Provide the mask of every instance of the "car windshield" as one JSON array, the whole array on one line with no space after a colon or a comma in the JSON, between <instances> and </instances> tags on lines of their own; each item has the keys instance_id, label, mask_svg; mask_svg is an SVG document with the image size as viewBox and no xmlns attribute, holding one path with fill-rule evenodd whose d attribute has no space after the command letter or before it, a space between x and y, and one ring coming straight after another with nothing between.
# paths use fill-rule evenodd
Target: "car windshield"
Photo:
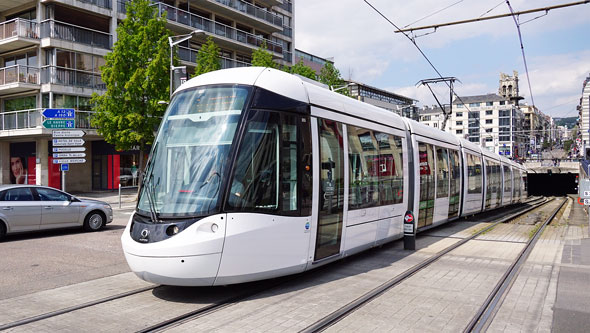
<instances>
[{"instance_id":1,"label":"car windshield","mask_svg":"<svg viewBox=\"0 0 590 333\"><path fill-rule=\"evenodd\" d=\"M154 145L146 173L145 182L138 201L138 210L149 216L152 209L158 217L201 216L211 214L219 210L220 204L222 176L228 164L228 156L240 116L245 106L249 90L248 88L237 86L216 86L212 87L203 87L178 93L171 102L166 114Z\"/></svg>"}]
</instances>

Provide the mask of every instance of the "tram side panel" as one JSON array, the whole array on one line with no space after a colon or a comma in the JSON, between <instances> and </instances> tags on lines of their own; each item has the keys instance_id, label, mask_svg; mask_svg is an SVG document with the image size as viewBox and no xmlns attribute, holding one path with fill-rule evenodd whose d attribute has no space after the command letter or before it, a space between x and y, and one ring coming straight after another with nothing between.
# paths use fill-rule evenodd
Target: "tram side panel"
<instances>
[{"instance_id":1,"label":"tram side panel","mask_svg":"<svg viewBox=\"0 0 590 333\"><path fill-rule=\"evenodd\" d=\"M484 197L483 190L483 180L482 161L482 157L480 153L464 148L463 149L463 162L464 160L463 170L465 185L463 189L463 197L464 195L462 215L468 215L475 214L481 211Z\"/></svg>"}]
</instances>

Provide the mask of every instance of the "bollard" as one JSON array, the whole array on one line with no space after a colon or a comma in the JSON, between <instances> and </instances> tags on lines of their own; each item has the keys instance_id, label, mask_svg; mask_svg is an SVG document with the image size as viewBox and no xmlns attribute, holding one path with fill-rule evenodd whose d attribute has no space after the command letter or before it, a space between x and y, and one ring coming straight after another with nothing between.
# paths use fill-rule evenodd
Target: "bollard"
<instances>
[{"instance_id":1,"label":"bollard","mask_svg":"<svg viewBox=\"0 0 590 333\"><path fill-rule=\"evenodd\" d=\"M414 217L412 211L407 211L405 214L403 223L404 227L404 250L415 250L416 232Z\"/></svg>"},{"instance_id":2,"label":"bollard","mask_svg":"<svg viewBox=\"0 0 590 333\"><path fill-rule=\"evenodd\" d=\"M118 186L119 192L119 208L121 208L121 186L120 182Z\"/></svg>"}]
</instances>

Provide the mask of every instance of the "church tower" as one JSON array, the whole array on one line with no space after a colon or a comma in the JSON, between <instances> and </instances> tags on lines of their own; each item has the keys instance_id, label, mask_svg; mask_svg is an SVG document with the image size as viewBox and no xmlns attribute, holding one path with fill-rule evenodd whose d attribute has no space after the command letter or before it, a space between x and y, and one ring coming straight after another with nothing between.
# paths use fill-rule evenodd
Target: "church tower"
<instances>
[{"instance_id":1,"label":"church tower","mask_svg":"<svg viewBox=\"0 0 590 333\"><path fill-rule=\"evenodd\" d=\"M509 74L500 73L499 88L498 94L503 97L507 99L515 98L519 96L518 77L518 72L513 70L513 76L507 75Z\"/></svg>"}]
</instances>

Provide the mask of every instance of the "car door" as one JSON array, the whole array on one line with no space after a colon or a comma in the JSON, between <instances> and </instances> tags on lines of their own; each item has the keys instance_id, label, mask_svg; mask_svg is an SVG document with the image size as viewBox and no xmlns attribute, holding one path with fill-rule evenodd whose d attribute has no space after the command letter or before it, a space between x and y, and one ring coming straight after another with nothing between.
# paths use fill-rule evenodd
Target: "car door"
<instances>
[{"instance_id":1,"label":"car door","mask_svg":"<svg viewBox=\"0 0 590 333\"><path fill-rule=\"evenodd\" d=\"M16 188L8 189L0 197L0 213L7 223L9 232L25 231L30 230L35 230L39 229L41 220L41 211L39 201L36 201L30 187L18 187Z\"/></svg>"},{"instance_id":2,"label":"car door","mask_svg":"<svg viewBox=\"0 0 590 333\"><path fill-rule=\"evenodd\" d=\"M41 227L56 227L54 226L78 223L80 208L78 204L74 202L71 202L70 197L68 194L52 189L46 188L34 188L39 195L41 211Z\"/></svg>"}]
</instances>

